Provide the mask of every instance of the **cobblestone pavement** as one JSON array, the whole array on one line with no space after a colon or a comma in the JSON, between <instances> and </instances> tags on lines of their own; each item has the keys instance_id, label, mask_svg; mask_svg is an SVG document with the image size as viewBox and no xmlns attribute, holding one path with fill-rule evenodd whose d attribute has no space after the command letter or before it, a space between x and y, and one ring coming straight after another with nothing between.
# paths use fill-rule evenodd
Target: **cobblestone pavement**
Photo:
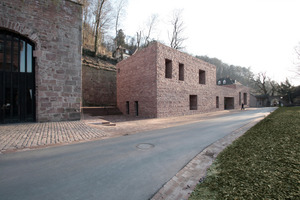
<instances>
[{"instance_id":1,"label":"cobblestone pavement","mask_svg":"<svg viewBox=\"0 0 300 200\"><path fill-rule=\"evenodd\" d=\"M82 121L70 121L66 122L60 122L38 123L30 123L16 124L0 125L0 152L8 152L17 150L21 149L42 147L51 145L64 144L81 141L85 141L97 138L102 138L106 136L103 130L96 129L87 125Z\"/></svg>"}]
</instances>

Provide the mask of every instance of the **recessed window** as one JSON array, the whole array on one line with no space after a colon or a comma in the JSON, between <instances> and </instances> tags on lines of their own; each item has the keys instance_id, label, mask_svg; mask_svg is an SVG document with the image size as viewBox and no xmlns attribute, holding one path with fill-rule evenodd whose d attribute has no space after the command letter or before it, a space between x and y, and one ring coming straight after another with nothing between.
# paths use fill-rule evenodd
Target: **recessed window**
<instances>
[{"instance_id":1,"label":"recessed window","mask_svg":"<svg viewBox=\"0 0 300 200\"><path fill-rule=\"evenodd\" d=\"M219 96L217 96L216 99L216 108L219 108Z\"/></svg>"},{"instance_id":2,"label":"recessed window","mask_svg":"<svg viewBox=\"0 0 300 200\"><path fill-rule=\"evenodd\" d=\"M139 106L138 101L135 101L135 110L136 114L135 112L136 116L139 116Z\"/></svg>"},{"instance_id":3,"label":"recessed window","mask_svg":"<svg viewBox=\"0 0 300 200\"><path fill-rule=\"evenodd\" d=\"M32 47L31 45L27 43L27 73L32 73Z\"/></svg>"},{"instance_id":4,"label":"recessed window","mask_svg":"<svg viewBox=\"0 0 300 200\"><path fill-rule=\"evenodd\" d=\"M21 39L20 44L20 49L21 47L20 52L20 72L25 72L25 59L26 61L25 57L26 53L25 55L26 45L25 41L22 41Z\"/></svg>"},{"instance_id":5,"label":"recessed window","mask_svg":"<svg viewBox=\"0 0 300 200\"><path fill-rule=\"evenodd\" d=\"M199 84L205 84L205 71L201 70L199 70Z\"/></svg>"},{"instance_id":6,"label":"recessed window","mask_svg":"<svg viewBox=\"0 0 300 200\"><path fill-rule=\"evenodd\" d=\"M197 95L191 95L189 96L190 106L190 110L197 110Z\"/></svg>"},{"instance_id":7,"label":"recessed window","mask_svg":"<svg viewBox=\"0 0 300 200\"><path fill-rule=\"evenodd\" d=\"M247 105L247 93L245 93L243 94L244 98L244 105Z\"/></svg>"},{"instance_id":8,"label":"recessed window","mask_svg":"<svg viewBox=\"0 0 300 200\"><path fill-rule=\"evenodd\" d=\"M170 78L171 80L172 76L172 61L167 59L165 61L165 78Z\"/></svg>"},{"instance_id":9,"label":"recessed window","mask_svg":"<svg viewBox=\"0 0 300 200\"><path fill-rule=\"evenodd\" d=\"M239 105L241 105L241 92L239 92Z\"/></svg>"},{"instance_id":10,"label":"recessed window","mask_svg":"<svg viewBox=\"0 0 300 200\"><path fill-rule=\"evenodd\" d=\"M179 80L184 81L184 64L181 64L180 62L179 67Z\"/></svg>"},{"instance_id":11,"label":"recessed window","mask_svg":"<svg viewBox=\"0 0 300 200\"><path fill-rule=\"evenodd\" d=\"M126 101L126 114L130 114L129 105L129 101Z\"/></svg>"}]
</instances>

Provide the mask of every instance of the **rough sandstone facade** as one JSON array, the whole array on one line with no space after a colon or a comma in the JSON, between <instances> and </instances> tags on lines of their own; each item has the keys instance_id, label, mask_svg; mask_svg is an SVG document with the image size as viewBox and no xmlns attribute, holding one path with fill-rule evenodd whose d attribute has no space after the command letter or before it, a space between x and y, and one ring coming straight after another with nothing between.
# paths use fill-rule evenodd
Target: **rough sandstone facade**
<instances>
[{"instance_id":1,"label":"rough sandstone facade","mask_svg":"<svg viewBox=\"0 0 300 200\"><path fill-rule=\"evenodd\" d=\"M74 120L80 119L81 85L81 39L82 17L82 10L81 5L70 0L53 1L45 0L28 0L24 1L18 0L1 0L0 5L0 30L4 30L13 32L27 38L35 44L33 55L35 59L36 111L36 121L40 122L49 121Z\"/></svg>"},{"instance_id":2,"label":"rough sandstone facade","mask_svg":"<svg viewBox=\"0 0 300 200\"><path fill-rule=\"evenodd\" d=\"M117 65L117 104L122 113L135 116L148 117L165 117L185 115L216 111L227 109L240 109L243 102L246 106L250 96L248 88L239 84L224 86L216 86L216 67L199 59L156 42L148 47L139 51L128 59L124 60Z\"/></svg>"},{"instance_id":3,"label":"rough sandstone facade","mask_svg":"<svg viewBox=\"0 0 300 200\"><path fill-rule=\"evenodd\" d=\"M112 68L113 69L108 69L96 67L92 67L83 63L82 68L82 106L116 106L116 70Z\"/></svg>"}]
</instances>

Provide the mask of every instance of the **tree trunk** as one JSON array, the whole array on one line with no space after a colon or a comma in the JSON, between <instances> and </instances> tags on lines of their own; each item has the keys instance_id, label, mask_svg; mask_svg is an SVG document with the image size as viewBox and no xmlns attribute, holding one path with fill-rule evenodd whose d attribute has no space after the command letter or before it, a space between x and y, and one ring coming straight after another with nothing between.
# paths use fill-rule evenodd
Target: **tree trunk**
<instances>
[{"instance_id":1,"label":"tree trunk","mask_svg":"<svg viewBox=\"0 0 300 200\"><path fill-rule=\"evenodd\" d=\"M98 1L98 7L96 15L96 26L95 35L94 48L95 56L97 53L98 45L99 29L100 23L100 19L102 11L103 6L106 0L100 0L100 4L99 1L99 0Z\"/></svg>"}]
</instances>

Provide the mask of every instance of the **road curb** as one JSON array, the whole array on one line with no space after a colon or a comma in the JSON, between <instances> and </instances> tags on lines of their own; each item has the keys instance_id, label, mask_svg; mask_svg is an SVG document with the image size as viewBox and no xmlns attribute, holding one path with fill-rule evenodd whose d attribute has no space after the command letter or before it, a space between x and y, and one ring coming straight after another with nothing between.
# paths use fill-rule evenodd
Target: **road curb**
<instances>
[{"instance_id":1,"label":"road curb","mask_svg":"<svg viewBox=\"0 0 300 200\"><path fill-rule=\"evenodd\" d=\"M228 146L235 140L241 136L257 123L267 116L258 118L245 125L238 129L234 131L230 134L215 142L204 149L196 156L184 167L171 179L166 183L163 186L150 200L186 200L191 194L198 183L205 178L207 169L208 169L216 158L218 154L222 151Z\"/></svg>"}]
</instances>

